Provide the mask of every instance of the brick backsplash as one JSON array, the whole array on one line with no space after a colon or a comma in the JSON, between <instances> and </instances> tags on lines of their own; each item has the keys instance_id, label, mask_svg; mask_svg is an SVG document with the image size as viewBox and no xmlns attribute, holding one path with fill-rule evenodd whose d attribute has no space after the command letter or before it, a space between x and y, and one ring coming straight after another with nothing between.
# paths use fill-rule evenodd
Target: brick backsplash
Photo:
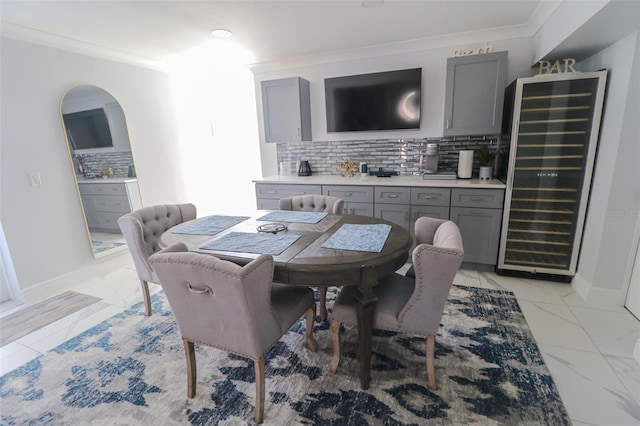
<instances>
[{"instance_id":1,"label":"brick backsplash","mask_svg":"<svg viewBox=\"0 0 640 426\"><path fill-rule=\"evenodd\" d=\"M337 168L339 162L346 158L350 158L358 163L365 162L372 171L382 168L392 170L402 174L411 174L420 172L420 155L425 155L427 143L439 143L439 169L457 171L459 150L479 149L484 144L495 150L498 136L471 136L469 137L453 137L410 139L385 139L377 140L281 143L277 144L277 156L278 162L289 162L293 163L303 160L309 161L313 174L320 174L339 175ZM479 163L474 159L474 174L478 173Z\"/></svg>"},{"instance_id":2,"label":"brick backsplash","mask_svg":"<svg viewBox=\"0 0 640 426\"><path fill-rule=\"evenodd\" d=\"M85 173L100 176L99 168L103 166L110 167L112 168L114 177L127 177L128 175L129 166L134 164L131 152L111 152L107 153L76 154L75 157L83 166Z\"/></svg>"}]
</instances>

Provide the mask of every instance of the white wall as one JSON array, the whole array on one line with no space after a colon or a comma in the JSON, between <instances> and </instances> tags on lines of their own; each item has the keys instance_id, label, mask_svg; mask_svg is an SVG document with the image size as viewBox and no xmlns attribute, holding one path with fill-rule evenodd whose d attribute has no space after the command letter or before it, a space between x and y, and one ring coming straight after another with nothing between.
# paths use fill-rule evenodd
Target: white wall
<instances>
[{"instance_id":1,"label":"white wall","mask_svg":"<svg viewBox=\"0 0 640 426\"><path fill-rule=\"evenodd\" d=\"M6 38L1 38L1 97L0 215L21 288L29 291L26 298L41 297L36 289L54 287L61 283L70 286L73 282L105 272L129 260L129 253L95 260L89 245L72 171L65 144L59 112L61 98L72 86L90 84L103 88L119 102L125 114L143 205L190 202L197 206L199 216L217 213L242 213L255 208L255 193L251 179L260 177L259 157L253 74L245 67L222 60L213 69L197 64L190 65L191 73L169 74ZM29 186L29 172L39 172L44 184L40 187Z\"/></svg>"},{"instance_id":2,"label":"white wall","mask_svg":"<svg viewBox=\"0 0 640 426\"><path fill-rule=\"evenodd\" d=\"M579 2L562 2L534 38L537 59L543 56L563 58L566 53L575 53L581 61L576 69L589 71L605 68L609 70L608 86L598 150L577 273L571 283L585 300L595 304L622 306L625 297L633 264L632 256L638 240L640 197L638 166L640 162L640 146L637 141L640 131L638 102L640 71L640 44L638 38L639 21L632 18L639 15L636 2L612 1ZM616 25L613 33L602 26L603 20L608 25ZM610 34L619 34L619 39L611 40ZM591 56L586 58L585 52L591 52ZM581 48L574 51L575 45ZM602 40L608 40L608 46Z\"/></svg>"},{"instance_id":3,"label":"white wall","mask_svg":"<svg viewBox=\"0 0 640 426\"><path fill-rule=\"evenodd\" d=\"M384 139L441 137L443 132L444 100L446 73L446 59L453 56L454 49L470 47L466 45L441 48L435 48L409 53L376 55L372 57L338 61L276 71L255 73L256 97L258 101L258 118L260 133L260 145L263 177L277 174L276 153L276 144L266 144L264 138L260 81L297 76L304 78L310 82L312 141ZM359 132L343 134L327 134L326 123L324 91L324 78L356 74L368 73L422 67L422 116L420 130L384 132ZM508 60L507 79L509 83L516 78L530 76L533 72L530 67L533 53L533 44L530 38L513 39L489 42L494 51L509 51ZM482 42L473 47L484 46Z\"/></svg>"},{"instance_id":4,"label":"white wall","mask_svg":"<svg viewBox=\"0 0 640 426\"><path fill-rule=\"evenodd\" d=\"M59 110L59 103L64 93L74 85L91 84L107 90L119 101L125 113L144 205L186 201L175 119L168 76L163 73L9 39L1 38L1 88L0 215L21 288L28 289L85 268L98 268L107 264L111 259L94 260L85 231L81 208L63 135ZM30 186L28 176L29 172L40 172L43 186Z\"/></svg>"},{"instance_id":5,"label":"white wall","mask_svg":"<svg viewBox=\"0 0 640 426\"><path fill-rule=\"evenodd\" d=\"M638 169L640 162L640 145L637 140L640 133L639 116L640 44L637 31L579 64L582 69L595 70L605 68L609 70L607 94L591 194L578 270L574 284L587 300L604 304L621 305L625 298L637 242L636 228L639 223L640 199L640 173Z\"/></svg>"}]
</instances>

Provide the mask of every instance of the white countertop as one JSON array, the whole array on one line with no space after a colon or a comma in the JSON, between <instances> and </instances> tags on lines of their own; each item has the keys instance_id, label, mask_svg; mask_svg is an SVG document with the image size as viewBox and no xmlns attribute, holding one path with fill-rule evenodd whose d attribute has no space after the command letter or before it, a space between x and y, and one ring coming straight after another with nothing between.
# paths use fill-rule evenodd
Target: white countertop
<instances>
[{"instance_id":1,"label":"white countertop","mask_svg":"<svg viewBox=\"0 0 640 426\"><path fill-rule=\"evenodd\" d=\"M506 185L498 179L482 180L478 178L466 179L424 179L420 176L401 175L383 178L374 176L361 176L359 174L353 177L343 177L339 175L285 176L270 176L252 180L256 183L293 184L336 185L357 185L380 186L434 187L499 189L505 189Z\"/></svg>"},{"instance_id":2,"label":"white countertop","mask_svg":"<svg viewBox=\"0 0 640 426\"><path fill-rule=\"evenodd\" d=\"M88 179L81 176L77 176L77 182L83 184L87 183L96 184L120 183L137 182L137 178L123 177L115 177L107 178L97 177L92 179Z\"/></svg>"}]
</instances>

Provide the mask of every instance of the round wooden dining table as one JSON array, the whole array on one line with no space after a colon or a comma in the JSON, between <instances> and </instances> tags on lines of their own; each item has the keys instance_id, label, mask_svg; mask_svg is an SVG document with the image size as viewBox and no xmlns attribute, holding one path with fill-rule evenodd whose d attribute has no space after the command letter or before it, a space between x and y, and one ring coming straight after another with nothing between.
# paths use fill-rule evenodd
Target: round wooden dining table
<instances>
[{"instance_id":1,"label":"round wooden dining table","mask_svg":"<svg viewBox=\"0 0 640 426\"><path fill-rule=\"evenodd\" d=\"M329 214L317 223L280 222L287 226L277 235L294 235L300 237L281 253L273 256L275 261L274 282L314 287L325 286L358 286L356 294L359 343L360 379L362 389L368 389L370 384L371 344L373 318L377 300L372 288L378 284L378 280L392 274L406 263L412 242L409 232L403 227L383 219L354 215L335 215ZM259 219L273 211L262 210L253 212L244 220L213 235L202 235L179 233L182 229L209 218L198 218L181 224L164 232L160 239L161 248L179 242L185 243L191 251L211 255L242 265L246 264L258 256L258 253L233 251L210 250L201 247L206 244L233 232L248 233L258 233L258 227L272 222ZM345 224L363 225L386 224L391 228L380 252L350 250L321 247L325 242Z\"/></svg>"}]
</instances>

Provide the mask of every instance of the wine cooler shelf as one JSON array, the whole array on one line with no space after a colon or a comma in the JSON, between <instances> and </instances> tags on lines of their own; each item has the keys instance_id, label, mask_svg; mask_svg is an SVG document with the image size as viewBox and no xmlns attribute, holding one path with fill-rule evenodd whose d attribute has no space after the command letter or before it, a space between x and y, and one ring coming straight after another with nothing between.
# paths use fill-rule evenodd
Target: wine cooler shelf
<instances>
[{"instance_id":1,"label":"wine cooler shelf","mask_svg":"<svg viewBox=\"0 0 640 426\"><path fill-rule=\"evenodd\" d=\"M598 134L606 74L602 72L570 75L541 76L516 80L506 93L514 98L505 100L505 105L513 105L511 126L503 137L509 153L506 200L498 270L512 270L561 275L574 275L576 267Z\"/></svg>"}]
</instances>

